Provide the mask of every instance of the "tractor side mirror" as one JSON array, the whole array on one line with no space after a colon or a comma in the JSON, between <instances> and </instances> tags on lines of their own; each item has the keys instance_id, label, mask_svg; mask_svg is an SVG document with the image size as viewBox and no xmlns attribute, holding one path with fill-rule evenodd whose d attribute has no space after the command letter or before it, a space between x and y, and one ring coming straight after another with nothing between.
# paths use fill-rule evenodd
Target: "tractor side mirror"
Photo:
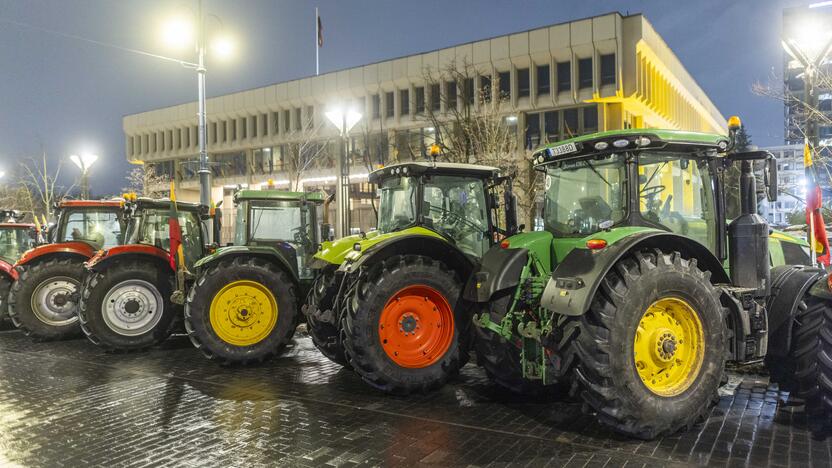
<instances>
[{"instance_id":1,"label":"tractor side mirror","mask_svg":"<svg viewBox=\"0 0 832 468\"><path fill-rule=\"evenodd\" d=\"M518 232L517 205L517 197L512 193L507 193L506 196L505 212L506 220L506 233L510 236Z\"/></svg>"},{"instance_id":2,"label":"tractor side mirror","mask_svg":"<svg viewBox=\"0 0 832 468\"><path fill-rule=\"evenodd\" d=\"M769 202L776 202L778 194L778 172L776 159L774 157L767 159L766 163L765 178L765 183L767 191L767 197Z\"/></svg>"}]
</instances>

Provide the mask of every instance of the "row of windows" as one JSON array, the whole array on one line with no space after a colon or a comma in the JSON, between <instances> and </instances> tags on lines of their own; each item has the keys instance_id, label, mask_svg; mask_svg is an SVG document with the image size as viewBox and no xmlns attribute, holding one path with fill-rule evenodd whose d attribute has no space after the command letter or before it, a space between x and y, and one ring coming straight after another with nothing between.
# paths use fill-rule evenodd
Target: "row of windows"
<instances>
[{"instance_id":1,"label":"row of windows","mask_svg":"<svg viewBox=\"0 0 832 468\"><path fill-rule=\"evenodd\" d=\"M542 144L549 143L589 133L598 132L598 110L596 105L526 114L526 128L525 145L527 149L534 149Z\"/></svg>"}]
</instances>

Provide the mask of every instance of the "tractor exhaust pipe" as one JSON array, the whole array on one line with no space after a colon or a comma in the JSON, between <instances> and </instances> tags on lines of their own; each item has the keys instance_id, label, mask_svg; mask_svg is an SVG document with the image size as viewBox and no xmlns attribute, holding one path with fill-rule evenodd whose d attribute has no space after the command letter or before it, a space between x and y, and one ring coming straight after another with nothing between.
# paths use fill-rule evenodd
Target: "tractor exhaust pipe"
<instances>
[{"instance_id":1,"label":"tractor exhaust pipe","mask_svg":"<svg viewBox=\"0 0 832 468\"><path fill-rule=\"evenodd\" d=\"M740 153L728 157L740 162L740 196L741 214L728 225L729 265L731 281L735 287L748 288L755 297L764 297L770 295L770 280L769 247L768 243L769 227L766 220L757 213L757 202L756 181L753 171L753 162L757 155L753 153Z\"/></svg>"}]
</instances>

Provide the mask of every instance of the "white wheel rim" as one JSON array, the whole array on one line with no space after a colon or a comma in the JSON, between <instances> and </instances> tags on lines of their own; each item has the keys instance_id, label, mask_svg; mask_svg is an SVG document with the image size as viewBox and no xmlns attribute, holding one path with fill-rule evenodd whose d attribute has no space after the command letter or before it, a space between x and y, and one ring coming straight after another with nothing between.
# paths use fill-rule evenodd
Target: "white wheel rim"
<instances>
[{"instance_id":1,"label":"white wheel rim","mask_svg":"<svg viewBox=\"0 0 832 468\"><path fill-rule=\"evenodd\" d=\"M113 332L123 336L136 336L144 334L154 329L162 318L164 305L162 297L157 288L150 283L142 280L129 280L119 283L109 290L104 298L101 308L104 321Z\"/></svg>"},{"instance_id":2,"label":"white wheel rim","mask_svg":"<svg viewBox=\"0 0 832 468\"><path fill-rule=\"evenodd\" d=\"M51 278L40 283L33 292L30 302L31 308L37 319L46 324L53 326L63 326L75 323L78 319L76 312L77 304L70 299L78 292L79 282L72 278L60 276Z\"/></svg>"}]
</instances>

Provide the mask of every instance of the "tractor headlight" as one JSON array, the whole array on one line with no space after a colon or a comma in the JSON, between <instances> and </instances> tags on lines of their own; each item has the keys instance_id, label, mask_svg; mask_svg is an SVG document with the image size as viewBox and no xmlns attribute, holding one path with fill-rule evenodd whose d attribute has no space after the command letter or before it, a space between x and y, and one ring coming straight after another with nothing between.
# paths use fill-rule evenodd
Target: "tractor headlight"
<instances>
[{"instance_id":1,"label":"tractor headlight","mask_svg":"<svg viewBox=\"0 0 832 468\"><path fill-rule=\"evenodd\" d=\"M357 252L360 252L361 250L361 244L358 242L357 242L353 244L353 250Z\"/></svg>"},{"instance_id":2,"label":"tractor headlight","mask_svg":"<svg viewBox=\"0 0 832 468\"><path fill-rule=\"evenodd\" d=\"M625 139L614 140L613 145L617 148L623 148L629 145L630 144L629 140Z\"/></svg>"},{"instance_id":3,"label":"tractor headlight","mask_svg":"<svg viewBox=\"0 0 832 468\"><path fill-rule=\"evenodd\" d=\"M607 142L603 141L600 141L595 143L594 148L599 151L607 149L609 145Z\"/></svg>"}]
</instances>

